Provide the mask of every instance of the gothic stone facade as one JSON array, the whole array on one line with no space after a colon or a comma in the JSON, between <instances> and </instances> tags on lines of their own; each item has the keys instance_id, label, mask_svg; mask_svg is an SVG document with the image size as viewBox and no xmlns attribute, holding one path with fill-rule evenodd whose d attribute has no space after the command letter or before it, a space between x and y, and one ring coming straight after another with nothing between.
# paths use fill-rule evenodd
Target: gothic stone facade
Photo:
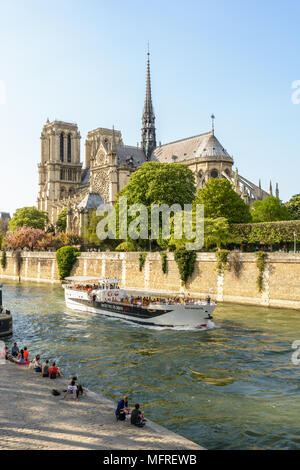
<instances>
[{"instance_id":1,"label":"gothic stone facade","mask_svg":"<svg viewBox=\"0 0 300 470\"><path fill-rule=\"evenodd\" d=\"M234 189L248 204L272 194L272 184L269 193L263 190L260 183L256 185L240 175L237 170L233 170L234 161L216 137L213 125L211 131L163 145L156 143L155 117L151 94L150 69L149 53L148 52L146 87L146 95L142 120L141 147L125 145L120 131L112 129L98 128L88 133L85 144L85 167L83 168L80 156L80 143L81 137L77 124L58 121L46 122L41 135L41 162L38 166L39 170L39 180L38 209L48 211L50 223L54 225L60 212L66 208L68 212L67 223L68 230L82 233L89 210L95 209L103 202L114 205L117 193L127 184L132 173L146 161L155 161L163 163L184 163L193 171L198 189L202 187L211 178L227 178L232 184ZM276 185L276 196L279 197L278 185Z\"/></svg>"}]
</instances>

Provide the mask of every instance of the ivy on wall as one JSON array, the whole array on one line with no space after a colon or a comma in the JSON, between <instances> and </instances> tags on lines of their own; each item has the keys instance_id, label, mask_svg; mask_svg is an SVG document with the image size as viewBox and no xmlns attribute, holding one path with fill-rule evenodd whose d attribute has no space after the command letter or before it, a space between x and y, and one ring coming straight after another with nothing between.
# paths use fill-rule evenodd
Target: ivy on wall
<instances>
[{"instance_id":1,"label":"ivy on wall","mask_svg":"<svg viewBox=\"0 0 300 470\"><path fill-rule=\"evenodd\" d=\"M69 276L74 265L80 253L75 247L67 246L60 248L56 253L56 257L58 268L60 280L62 280Z\"/></svg>"},{"instance_id":2,"label":"ivy on wall","mask_svg":"<svg viewBox=\"0 0 300 470\"><path fill-rule=\"evenodd\" d=\"M7 263L7 259L6 250L4 250L2 251L1 260L1 265L2 269L6 269Z\"/></svg>"},{"instance_id":3,"label":"ivy on wall","mask_svg":"<svg viewBox=\"0 0 300 470\"><path fill-rule=\"evenodd\" d=\"M180 248L174 251L174 257L177 264L179 271L180 277L184 285L186 285L188 278L193 275L195 265L196 257L196 253L193 251L188 251L184 249L186 248Z\"/></svg>"},{"instance_id":4,"label":"ivy on wall","mask_svg":"<svg viewBox=\"0 0 300 470\"><path fill-rule=\"evenodd\" d=\"M162 271L165 275L167 272L167 254L163 252L160 252L161 258L161 263Z\"/></svg>"},{"instance_id":5,"label":"ivy on wall","mask_svg":"<svg viewBox=\"0 0 300 470\"><path fill-rule=\"evenodd\" d=\"M139 256L139 271L142 271L144 265L147 257L147 253L140 253Z\"/></svg>"},{"instance_id":6,"label":"ivy on wall","mask_svg":"<svg viewBox=\"0 0 300 470\"><path fill-rule=\"evenodd\" d=\"M262 292L264 287L263 284L263 278L265 270L266 265L267 253L261 252L257 252L256 255L256 265L259 271L259 273L257 279L257 286L260 293Z\"/></svg>"},{"instance_id":7,"label":"ivy on wall","mask_svg":"<svg viewBox=\"0 0 300 470\"><path fill-rule=\"evenodd\" d=\"M226 268L228 263L228 259L229 251L224 249L216 251L216 260L217 258L216 268L218 275L221 275L224 271Z\"/></svg>"}]
</instances>

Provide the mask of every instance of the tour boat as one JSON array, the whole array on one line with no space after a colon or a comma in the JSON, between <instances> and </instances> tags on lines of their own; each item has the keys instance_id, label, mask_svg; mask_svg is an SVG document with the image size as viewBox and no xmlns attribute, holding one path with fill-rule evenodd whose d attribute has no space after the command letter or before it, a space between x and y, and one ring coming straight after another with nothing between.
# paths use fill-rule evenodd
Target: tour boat
<instances>
[{"instance_id":1,"label":"tour boat","mask_svg":"<svg viewBox=\"0 0 300 470\"><path fill-rule=\"evenodd\" d=\"M173 299L156 298L155 301L145 293L143 298L130 295L127 291L119 287L119 281L115 279L97 279L83 276L85 277L70 277L65 280L64 286L66 304L68 308L75 310L100 314L106 316L113 317L146 326L181 328L194 328L202 330L206 330L215 328L212 318L213 311L216 307L215 303L211 302L209 298L205 301L181 298Z\"/></svg>"},{"instance_id":2,"label":"tour boat","mask_svg":"<svg viewBox=\"0 0 300 470\"><path fill-rule=\"evenodd\" d=\"M3 308L2 303L2 285L0 285L0 337L6 336L12 334L12 316L10 311Z\"/></svg>"}]
</instances>

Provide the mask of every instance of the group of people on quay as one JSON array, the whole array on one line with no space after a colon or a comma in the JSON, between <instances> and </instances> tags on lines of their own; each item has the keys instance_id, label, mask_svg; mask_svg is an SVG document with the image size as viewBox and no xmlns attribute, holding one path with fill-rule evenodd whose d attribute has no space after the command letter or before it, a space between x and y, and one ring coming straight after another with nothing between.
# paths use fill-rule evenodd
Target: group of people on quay
<instances>
[{"instance_id":1,"label":"group of people on quay","mask_svg":"<svg viewBox=\"0 0 300 470\"><path fill-rule=\"evenodd\" d=\"M62 373L57 365L55 361L51 361L51 366L48 359L42 362L39 354L35 356L31 362L29 359L29 351L25 345L21 350L16 343L14 343L10 351L6 345L1 355L2 358L7 360L18 365L28 366L28 368L39 374L45 378L55 379L59 377L63 377ZM79 395L82 395L84 391L83 387L77 383L77 377L73 377L69 382L66 390L64 390L64 394L63 398L65 398L69 395L73 395L71 396L78 401ZM61 393L56 393L59 395Z\"/></svg>"},{"instance_id":2,"label":"group of people on quay","mask_svg":"<svg viewBox=\"0 0 300 470\"><path fill-rule=\"evenodd\" d=\"M48 359L43 362L42 363L40 355L36 355L32 361L29 360L29 352L27 347L25 346L20 350L16 341L10 350L6 345L3 351L0 351L0 360L1 358L16 364L27 366L35 372L46 378L55 379L59 377L63 377L62 373L54 360L50 366ZM136 403L133 408L129 408L128 403L128 397L125 396L119 400L115 413L117 420L121 421L125 420L127 416L130 416L130 423L141 428L145 425L146 421L144 414L140 409L140 405ZM68 381L67 389L63 391L64 394L62 400L69 396L78 401L80 395L82 396L86 390L79 384L76 375ZM60 395L60 391L56 393L52 395Z\"/></svg>"}]
</instances>

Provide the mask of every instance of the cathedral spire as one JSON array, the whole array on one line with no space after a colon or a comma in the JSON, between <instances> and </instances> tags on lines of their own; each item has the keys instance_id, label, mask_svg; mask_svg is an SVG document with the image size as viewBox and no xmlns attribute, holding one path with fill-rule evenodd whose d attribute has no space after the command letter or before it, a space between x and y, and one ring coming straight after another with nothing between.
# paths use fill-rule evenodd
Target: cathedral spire
<instances>
[{"instance_id":1,"label":"cathedral spire","mask_svg":"<svg viewBox=\"0 0 300 470\"><path fill-rule=\"evenodd\" d=\"M144 152L147 160L150 160L151 155L156 146L155 118L154 111L152 103L151 89L150 66L150 58L149 47L148 45L147 62L147 69L146 90L146 94L144 106L144 110L142 120L142 134L141 145Z\"/></svg>"}]
</instances>

